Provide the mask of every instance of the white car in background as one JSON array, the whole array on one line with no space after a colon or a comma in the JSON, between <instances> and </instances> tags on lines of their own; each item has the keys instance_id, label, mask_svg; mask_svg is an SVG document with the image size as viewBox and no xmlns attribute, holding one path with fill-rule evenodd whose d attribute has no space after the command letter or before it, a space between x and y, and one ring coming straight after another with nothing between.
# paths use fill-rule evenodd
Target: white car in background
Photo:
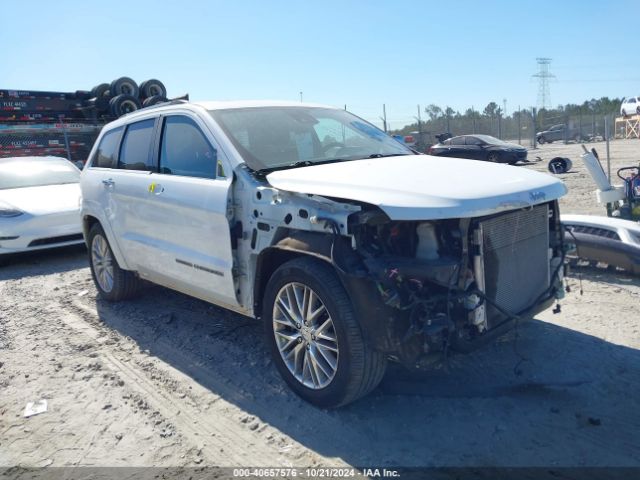
<instances>
[{"instance_id":1,"label":"white car in background","mask_svg":"<svg viewBox=\"0 0 640 480\"><path fill-rule=\"evenodd\" d=\"M79 182L80 172L77 167L64 158L52 157L14 157L0 159L0 262L8 254L83 243L82 229L79 210L80 194Z\"/></svg>"},{"instance_id":2,"label":"white car in background","mask_svg":"<svg viewBox=\"0 0 640 480\"><path fill-rule=\"evenodd\" d=\"M623 98L620 110L621 115L626 117L627 116L636 114L640 115L640 97L634 97Z\"/></svg>"}]
</instances>

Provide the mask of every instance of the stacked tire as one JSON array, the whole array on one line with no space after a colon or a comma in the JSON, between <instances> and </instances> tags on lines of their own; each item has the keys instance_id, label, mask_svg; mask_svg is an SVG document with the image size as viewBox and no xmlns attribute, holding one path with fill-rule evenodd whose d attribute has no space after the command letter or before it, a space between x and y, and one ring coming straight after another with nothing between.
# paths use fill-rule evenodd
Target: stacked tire
<instances>
[{"instance_id":1,"label":"stacked tire","mask_svg":"<svg viewBox=\"0 0 640 480\"><path fill-rule=\"evenodd\" d=\"M86 102L88 107L95 109L94 112L101 116L109 116L114 118L118 118L141 108L158 104L167 101L165 85L160 81L155 79L146 80L139 85L132 79L128 77L121 77L114 80L109 84L105 83L97 85L89 92L90 97Z\"/></svg>"}]
</instances>

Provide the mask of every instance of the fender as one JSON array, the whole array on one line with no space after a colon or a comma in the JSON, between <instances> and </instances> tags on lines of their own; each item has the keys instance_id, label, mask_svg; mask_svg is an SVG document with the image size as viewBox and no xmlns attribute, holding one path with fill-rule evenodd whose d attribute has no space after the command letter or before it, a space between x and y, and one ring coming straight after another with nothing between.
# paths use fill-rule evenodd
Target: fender
<instances>
[{"instance_id":1,"label":"fender","mask_svg":"<svg viewBox=\"0 0 640 480\"><path fill-rule=\"evenodd\" d=\"M117 241L117 238L112 229L110 224L104 215L101 209L93 208L89 202L84 201L82 207L82 219L83 233L86 244L87 242L89 230L91 224L90 217L94 218L101 226L104 231L112 251L120 267L125 270L131 270L131 269L126 261ZM86 248L91 248L88 244Z\"/></svg>"}]
</instances>

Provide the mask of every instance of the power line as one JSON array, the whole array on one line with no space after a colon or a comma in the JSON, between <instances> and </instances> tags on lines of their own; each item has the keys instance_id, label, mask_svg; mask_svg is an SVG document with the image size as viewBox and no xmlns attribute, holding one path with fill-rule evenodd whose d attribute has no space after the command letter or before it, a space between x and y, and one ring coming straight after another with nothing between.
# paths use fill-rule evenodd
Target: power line
<instances>
[{"instance_id":1,"label":"power line","mask_svg":"<svg viewBox=\"0 0 640 480\"><path fill-rule=\"evenodd\" d=\"M538 73L531 76L538 79L538 95L537 104L540 109L545 108L545 109L551 107L549 79L555 78L555 75L551 74L549 70L549 66L552 60L551 58L539 57L536 60L539 68Z\"/></svg>"}]
</instances>

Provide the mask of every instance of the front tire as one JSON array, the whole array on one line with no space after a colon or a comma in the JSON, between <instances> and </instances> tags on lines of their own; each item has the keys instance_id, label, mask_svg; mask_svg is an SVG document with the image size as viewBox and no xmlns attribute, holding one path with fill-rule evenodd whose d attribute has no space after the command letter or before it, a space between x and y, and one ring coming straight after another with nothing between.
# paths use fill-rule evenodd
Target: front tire
<instances>
[{"instance_id":1,"label":"front tire","mask_svg":"<svg viewBox=\"0 0 640 480\"><path fill-rule=\"evenodd\" d=\"M133 272L127 271L120 268L114 256L103 229L99 224L94 224L89 233L88 242L89 262L92 276L96 287L100 296L105 299L111 301L118 301L134 297L139 292L142 282Z\"/></svg>"},{"instance_id":2,"label":"front tire","mask_svg":"<svg viewBox=\"0 0 640 480\"><path fill-rule=\"evenodd\" d=\"M263 316L268 344L279 372L290 388L306 401L324 408L338 407L350 403L372 391L381 381L386 369L386 358L367 344L347 293L332 268L320 261L303 257L284 263L271 277L264 296Z\"/></svg>"},{"instance_id":3,"label":"front tire","mask_svg":"<svg viewBox=\"0 0 640 480\"><path fill-rule=\"evenodd\" d=\"M500 156L498 152L489 152L487 156L487 161L491 162L496 163L500 162Z\"/></svg>"},{"instance_id":4,"label":"front tire","mask_svg":"<svg viewBox=\"0 0 640 480\"><path fill-rule=\"evenodd\" d=\"M541 136L541 137L538 138L538 143L541 145L545 143L546 142L545 138Z\"/></svg>"}]
</instances>

